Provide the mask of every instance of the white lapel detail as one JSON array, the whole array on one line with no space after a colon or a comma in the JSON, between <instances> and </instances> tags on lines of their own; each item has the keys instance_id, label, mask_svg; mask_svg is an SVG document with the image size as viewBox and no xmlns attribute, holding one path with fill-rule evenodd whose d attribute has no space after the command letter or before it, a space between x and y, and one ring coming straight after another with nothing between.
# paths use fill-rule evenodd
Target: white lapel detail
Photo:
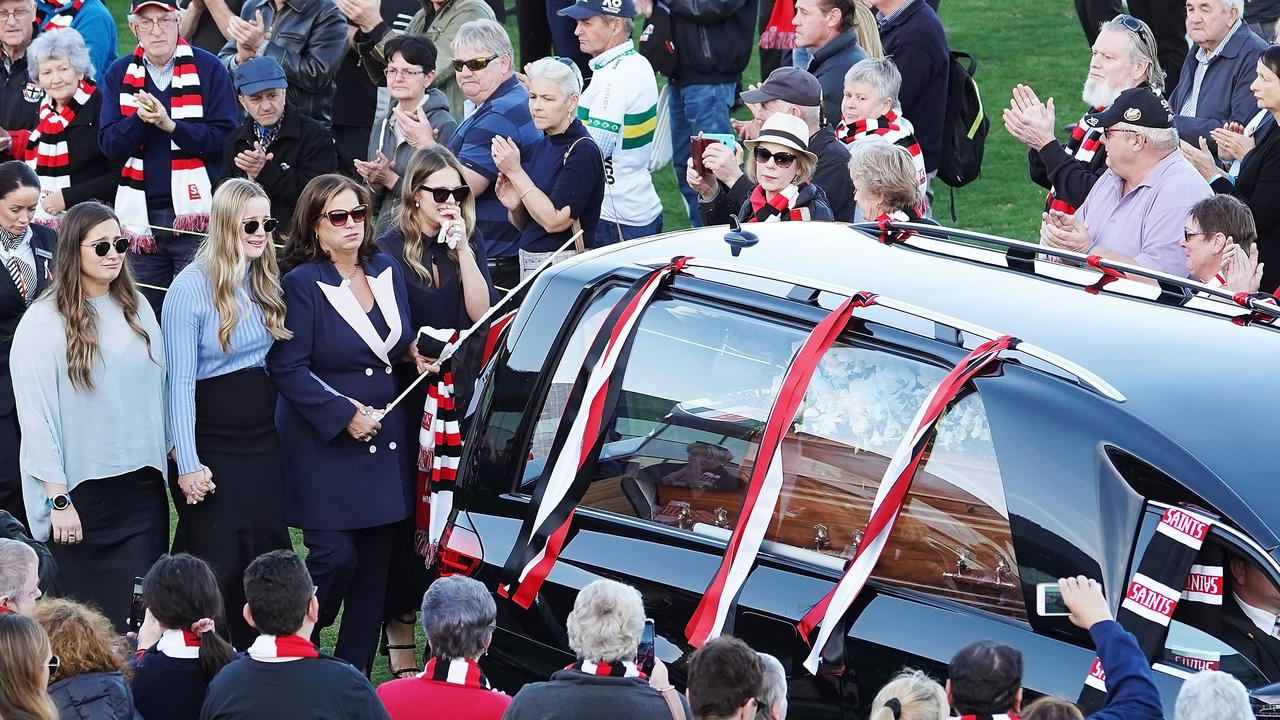
<instances>
[{"instance_id":1,"label":"white lapel detail","mask_svg":"<svg viewBox=\"0 0 1280 720\"><path fill-rule=\"evenodd\" d=\"M376 304L380 309L389 330L384 343L383 359L388 361L388 365L392 364L389 360L389 354L401 338L403 330L400 320L400 314L395 295L394 286L394 275L392 268L388 266L380 275L368 279L369 284Z\"/></svg>"},{"instance_id":2,"label":"white lapel detail","mask_svg":"<svg viewBox=\"0 0 1280 720\"><path fill-rule=\"evenodd\" d=\"M386 343L380 338L364 310L350 288L344 285L329 285L317 280L317 285L325 296L327 300L339 315L357 334L374 354L386 364L390 365ZM375 303L381 306L377 299L377 290L374 289ZM374 287L374 280L370 277L370 287ZM398 340L398 329L393 331ZM398 325L398 316L395 323Z\"/></svg>"}]
</instances>

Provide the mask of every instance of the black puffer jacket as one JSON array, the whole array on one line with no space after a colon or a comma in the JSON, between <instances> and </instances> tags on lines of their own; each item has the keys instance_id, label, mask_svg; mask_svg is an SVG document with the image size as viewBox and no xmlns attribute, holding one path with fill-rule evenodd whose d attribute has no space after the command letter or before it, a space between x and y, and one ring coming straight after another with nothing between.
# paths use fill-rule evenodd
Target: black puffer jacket
<instances>
[{"instance_id":1,"label":"black puffer jacket","mask_svg":"<svg viewBox=\"0 0 1280 720\"><path fill-rule=\"evenodd\" d=\"M60 720L143 720L135 710L132 691L120 672L110 673L87 673L58 681L49 685L49 693L59 710Z\"/></svg>"},{"instance_id":2,"label":"black puffer jacket","mask_svg":"<svg viewBox=\"0 0 1280 720\"><path fill-rule=\"evenodd\" d=\"M671 0L671 29L676 58L676 67L670 79L682 85L737 83L746 67L755 48L755 29L758 0Z\"/></svg>"}]
</instances>

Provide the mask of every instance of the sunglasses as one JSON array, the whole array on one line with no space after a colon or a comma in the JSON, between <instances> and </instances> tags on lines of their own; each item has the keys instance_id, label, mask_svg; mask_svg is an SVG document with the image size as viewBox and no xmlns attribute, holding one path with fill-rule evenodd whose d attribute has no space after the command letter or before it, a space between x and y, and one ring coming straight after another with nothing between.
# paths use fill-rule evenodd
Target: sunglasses
<instances>
[{"instance_id":1,"label":"sunglasses","mask_svg":"<svg viewBox=\"0 0 1280 720\"><path fill-rule=\"evenodd\" d=\"M783 169L789 168L794 162L797 156L793 153L782 151L773 153L761 147L756 147L753 154L755 161L760 164L766 164L771 158L777 167Z\"/></svg>"},{"instance_id":2,"label":"sunglasses","mask_svg":"<svg viewBox=\"0 0 1280 720\"><path fill-rule=\"evenodd\" d=\"M47 664L47 666L51 672L57 671L60 666L60 658L55 654L51 654L50 658Z\"/></svg>"},{"instance_id":3,"label":"sunglasses","mask_svg":"<svg viewBox=\"0 0 1280 720\"><path fill-rule=\"evenodd\" d=\"M1145 26L1143 22L1132 16L1127 14L1123 14L1115 17L1113 21L1121 25L1130 31L1140 36L1144 33Z\"/></svg>"},{"instance_id":4,"label":"sunglasses","mask_svg":"<svg viewBox=\"0 0 1280 720\"><path fill-rule=\"evenodd\" d=\"M335 227L345 227L349 218L358 224L365 221L367 214L367 206L361 205L349 210L336 210L330 211L325 214L331 224Z\"/></svg>"},{"instance_id":5,"label":"sunglasses","mask_svg":"<svg viewBox=\"0 0 1280 720\"><path fill-rule=\"evenodd\" d=\"M122 237L110 241L104 240L91 244L83 245L83 247L93 247L95 254L99 257L105 257L113 246L117 253L122 255L126 253L129 247L129 241Z\"/></svg>"},{"instance_id":6,"label":"sunglasses","mask_svg":"<svg viewBox=\"0 0 1280 720\"><path fill-rule=\"evenodd\" d=\"M418 187L420 191L426 191L430 192L434 201L438 204L447 203L451 197L456 202L460 203L466 200L470 193L470 187L466 183L457 187L451 188L440 188L425 186Z\"/></svg>"},{"instance_id":7,"label":"sunglasses","mask_svg":"<svg viewBox=\"0 0 1280 720\"><path fill-rule=\"evenodd\" d=\"M455 72L460 72L465 68L477 72L483 70L492 62L497 59L501 55L493 55L486 57L476 58L469 60L453 60L452 64Z\"/></svg>"},{"instance_id":8,"label":"sunglasses","mask_svg":"<svg viewBox=\"0 0 1280 720\"><path fill-rule=\"evenodd\" d=\"M260 225L266 233L270 233L274 231L278 225L278 221L275 218L269 217L260 221L255 219L244 221L243 228L246 235L252 235L257 233Z\"/></svg>"}]
</instances>

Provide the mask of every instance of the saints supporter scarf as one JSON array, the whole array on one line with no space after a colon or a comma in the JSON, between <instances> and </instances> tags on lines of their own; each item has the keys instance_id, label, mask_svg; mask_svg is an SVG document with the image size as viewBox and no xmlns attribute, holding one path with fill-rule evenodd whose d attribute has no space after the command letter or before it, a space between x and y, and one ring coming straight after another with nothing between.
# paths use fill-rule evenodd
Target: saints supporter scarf
<instances>
[{"instance_id":1,"label":"saints supporter scarf","mask_svg":"<svg viewBox=\"0 0 1280 720\"><path fill-rule=\"evenodd\" d=\"M1002 713L990 715L985 714L981 715L972 714L960 716L959 720L1019 720L1018 716L1012 713Z\"/></svg>"},{"instance_id":2,"label":"saints supporter scarf","mask_svg":"<svg viewBox=\"0 0 1280 720\"><path fill-rule=\"evenodd\" d=\"M622 375L640 317L658 291L679 273L689 258L677 257L669 264L648 273L633 284L614 305L593 339L571 389L545 465L544 479L538 485L504 568L498 593L526 609L530 607L565 543L576 507L586 491L599 453L604 425L612 416L621 390Z\"/></svg>"},{"instance_id":3,"label":"saints supporter scarf","mask_svg":"<svg viewBox=\"0 0 1280 720\"><path fill-rule=\"evenodd\" d=\"M579 660L564 669L573 670L594 676L647 678L646 674L641 671L637 664L631 661L619 661L610 663Z\"/></svg>"},{"instance_id":4,"label":"saints supporter scarf","mask_svg":"<svg viewBox=\"0 0 1280 720\"><path fill-rule=\"evenodd\" d=\"M169 657L179 659L194 659L199 657L201 639L200 635L187 630L173 629L167 629L162 634L160 639L155 647L156 650Z\"/></svg>"},{"instance_id":5,"label":"saints supporter scarf","mask_svg":"<svg viewBox=\"0 0 1280 720\"><path fill-rule=\"evenodd\" d=\"M790 429L818 362L848 325L855 309L874 304L874 295L859 294L846 300L819 323L809 335L791 362L759 440L757 454L740 519L735 525L719 568L705 592L686 628L686 636L693 647L700 647L707 641L724 633L732 615L732 609L754 563L783 485L782 442Z\"/></svg>"},{"instance_id":6,"label":"saints supporter scarf","mask_svg":"<svg viewBox=\"0 0 1280 720\"><path fill-rule=\"evenodd\" d=\"M252 659L263 660L298 658L314 658L319 657L319 653L313 643L296 635L281 636L261 635L249 646L247 653Z\"/></svg>"},{"instance_id":7,"label":"saints supporter scarf","mask_svg":"<svg viewBox=\"0 0 1280 720\"><path fill-rule=\"evenodd\" d=\"M1076 160L1085 165L1091 164L1100 146L1105 128L1091 126L1086 122L1087 114L1078 121L1072 131L1071 136L1066 145L1067 152ZM1055 210L1070 214L1075 214L1076 207L1067 203L1056 196L1056 189L1051 188L1046 198L1046 210ZM1089 112L1100 112L1105 108L1095 107Z\"/></svg>"},{"instance_id":8,"label":"saints supporter scarf","mask_svg":"<svg viewBox=\"0 0 1280 720\"><path fill-rule=\"evenodd\" d=\"M46 95L39 108L37 126L28 136L25 158L27 163L36 173L39 178L42 198L46 195L64 190L71 185L68 149L65 131L97 89L87 78L81 80L73 97L58 110L54 110L52 98ZM42 204L38 204L34 218L35 222L47 225L56 225L56 218L45 211Z\"/></svg>"},{"instance_id":9,"label":"saints supporter scarf","mask_svg":"<svg viewBox=\"0 0 1280 720\"><path fill-rule=\"evenodd\" d=\"M800 190L799 186L792 184L775 194L773 198L766 200L763 188L758 185L754 188L749 199L752 215L744 222L773 222L785 220L809 220L809 208L792 208L791 204L795 202Z\"/></svg>"},{"instance_id":10,"label":"saints supporter scarf","mask_svg":"<svg viewBox=\"0 0 1280 720\"><path fill-rule=\"evenodd\" d=\"M1195 560L1210 529L1210 518L1185 508L1169 508L1164 513L1134 573L1116 618L1123 628L1135 635L1139 645L1148 659L1154 658L1163 647L1170 620L1183 594ZM1086 714L1102 708L1106 700L1106 675L1100 661L1095 658L1077 703Z\"/></svg>"},{"instance_id":11,"label":"saints supporter scarf","mask_svg":"<svg viewBox=\"0 0 1280 720\"><path fill-rule=\"evenodd\" d=\"M1018 340L1007 335L978 346L955 366L931 392L915 416L890 460L877 491L863 537L838 584L806 614L798 625L802 637L813 638L811 651L803 665L816 675L826 644L831 641L843 648L843 633L836 636L833 632L864 586L883 551L897 518L903 507L913 479L934 434L939 420L970 380L994 363L1002 351L1016 347Z\"/></svg>"},{"instance_id":12,"label":"saints supporter scarf","mask_svg":"<svg viewBox=\"0 0 1280 720\"><path fill-rule=\"evenodd\" d=\"M453 361L451 357L443 360L437 378L429 384L419 434L418 473L417 483L418 497L416 516L415 548L429 566L434 562L441 537L452 510L454 489L462 448L460 429L460 414L456 402L454 383Z\"/></svg>"},{"instance_id":13,"label":"saints supporter scarf","mask_svg":"<svg viewBox=\"0 0 1280 720\"><path fill-rule=\"evenodd\" d=\"M449 660L433 657L427 661L423 672L417 677L421 679L458 685L477 689L492 690L492 686L476 662L466 658L458 658Z\"/></svg>"},{"instance_id":14,"label":"saints supporter scarf","mask_svg":"<svg viewBox=\"0 0 1280 720\"><path fill-rule=\"evenodd\" d=\"M795 10L793 0L776 0L769 18L761 35L758 47L764 49L790 50L795 48L796 38L794 19Z\"/></svg>"},{"instance_id":15,"label":"saints supporter scarf","mask_svg":"<svg viewBox=\"0 0 1280 720\"><path fill-rule=\"evenodd\" d=\"M175 217L174 229L201 232L207 228L211 197L210 180L203 161L180 148L171 140L171 195ZM155 252L155 241L150 227L145 188L142 146L125 163L115 201L115 210L135 252ZM175 53L169 112L173 121L200 120L203 116L201 87L191 46L180 37ZM144 88L146 75L143 47L139 45L131 57L122 82L119 98L120 113L126 117L136 114L138 107L136 93Z\"/></svg>"},{"instance_id":16,"label":"saints supporter scarf","mask_svg":"<svg viewBox=\"0 0 1280 720\"><path fill-rule=\"evenodd\" d=\"M858 120L851 125L841 122L836 129L836 137L847 145L866 138L877 137L907 149L914 159L922 157L922 152L918 142L908 127L894 111L891 110L879 118Z\"/></svg>"},{"instance_id":17,"label":"saints supporter scarf","mask_svg":"<svg viewBox=\"0 0 1280 720\"><path fill-rule=\"evenodd\" d=\"M83 7L85 0L47 0L53 9L47 15L40 12L38 7L36 22L40 27L41 32L66 28L70 27L74 18ZM62 12L63 8L69 8L66 12Z\"/></svg>"}]
</instances>

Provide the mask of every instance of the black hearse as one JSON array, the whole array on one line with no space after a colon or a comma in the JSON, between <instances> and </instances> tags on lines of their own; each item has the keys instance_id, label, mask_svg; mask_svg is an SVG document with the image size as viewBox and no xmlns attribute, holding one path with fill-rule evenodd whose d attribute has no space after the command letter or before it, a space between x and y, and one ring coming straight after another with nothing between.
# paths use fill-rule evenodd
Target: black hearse
<instances>
[{"instance_id":1,"label":"black hearse","mask_svg":"<svg viewBox=\"0 0 1280 720\"><path fill-rule=\"evenodd\" d=\"M1259 572L1280 588L1280 504L1271 493L1280 447L1272 421L1280 380L1273 368L1280 350L1272 305L1135 269L1108 285L1069 252L1050 260L1017 242L936 228L888 237L869 226L781 223L752 226L752 238L714 227L668 234L582 255L550 268L529 287L516 318L476 387L444 565L469 570L495 590L547 458L571 384L603 316L633 281L677 255L694 258L644 311L623 377L622 395L563 551L530 610L500 599L498 628L483 664L488 675L511 692L572 662L563 625L577 590L596 578L613 578L639 587L658 632L656 652L681 686L690 649L683 630L717 566L739 511L755 457L757 434L788 363L809 330L847 293L868 290L894 302L866 309L822 359L782 449L785 484L754 569L740 592L733 633L783 661L790 679L791 717L862 718L877 688L904 665L942 675L953 652L977 638L1007 642L1024 651L1027 691L1076 698L1095 655L1086 636L1062 618L1037 615L1035 584L1080 574L1101 580L1115 608L1165 509L1189 505L1216 519L1204 548ZM809 651L795 624L832 587L855 548L889 457L925 393L982 339L1008 334L1025 343L976 380L944 416L874 576L846 616L845 672L813 676L800 665ZM1222 604L1211 611L1176 615L1153 665L1169 714L1181 680L1198 668L1222 668L1256 691L1280 679L1276 661L1231 641L1218 617L1233 603L1231 563L1222 578L1192 579Z\"/></svg>"}]
</instances>

